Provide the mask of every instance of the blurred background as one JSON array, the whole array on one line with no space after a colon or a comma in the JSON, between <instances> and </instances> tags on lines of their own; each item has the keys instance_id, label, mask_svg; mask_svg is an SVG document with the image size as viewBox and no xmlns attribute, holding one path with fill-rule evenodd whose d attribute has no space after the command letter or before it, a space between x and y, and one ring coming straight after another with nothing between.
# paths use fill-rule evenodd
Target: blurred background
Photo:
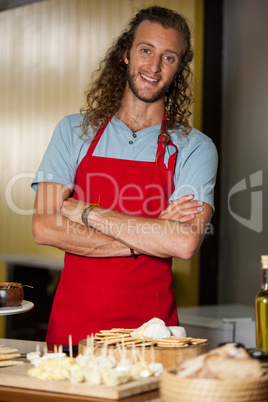
<instances>
[{"instance_id":1,"label":"blurred background","mask_svg":"<svg viewBox=\"0 0 268 402\"><path fill-rule=\"evenodd\" d=\"M14 317L0 317L0 337L43 340L50 309L63 264L63 253L55 249L34 244L31 231L32 211L35 195L30 185L57 123L65 114L78 113L84 102L84 92L90 82L90 75L112 42L122 31L130 19L140 8L157 5L173 9L187 17L192 31L195 56L193 64L195 104L193 108L192 124L213 139L217 147L220 160L215 197L216 208L211 227L198 255L189 261L174 260L173 269L178 307L235 304L254 307L254 298L260 287L260 255L268 253L268 139L267 132L268 122L267 81L268 61L267 43L268 33L268 2L264 0L52 0L29 1L12 0L0 2L0 162L1 166L0 219L0 281L15 281L34 286L33 290L25 288L25 299L35 302L35 307L31 312Z\"/></svg>"}]
</instances>

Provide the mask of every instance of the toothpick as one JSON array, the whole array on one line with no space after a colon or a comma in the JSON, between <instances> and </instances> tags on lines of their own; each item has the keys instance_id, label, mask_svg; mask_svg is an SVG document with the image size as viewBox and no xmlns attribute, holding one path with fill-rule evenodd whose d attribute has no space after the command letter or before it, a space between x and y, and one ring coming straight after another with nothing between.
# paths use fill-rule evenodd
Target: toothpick
<instances>
[{"instance_id":1,"label":"toothpick","mask_svg":"<svg viewBox=\"0 0 268 402\"><path fill-rule=\"evenodd\" d=\"M145 360L145 342L143 342L142 345L142 357L144 363Z\"/></svg>"},{"instance_id":2,"label":"toothpick","mask_svg":"<svg viewBox=\"0 0 268 402\"><path fill-rule=\"evenodd\" d=\"M73 336L69 335L69 357L72 358L73 358L73 354L72 343L72 337Z\"/></svg>"},{"instance_id":3,"label":"toothpick","mask_svg":"<svg viewBox=\"0 0 268 402\"><path fill-rule=\"evenodd\" d=\"M58 345L54 344L54 353L57 353L57 346Z\"/></svg>"},{"instance_id":4,"label":"toothpick","mask_svg":"<svg viewBox=\"0 0 268 402\"><path fill-rule=\"evenodd\" d=\"M122 354L124 360L126 357L126 349L124 341L124 339L123 337L121 341L122 345Z\"/></svg>"},{"instance_id":5,"label":"toothpick","mask_svg":"<svg viewBox=\"0 0 268 402\"><path fill-rule=\"evenodd\" d=\"M108 356L107 355L107 350L108 344L106 340L105 342L101 349L101 355L104 357Z\"/></svg>"},{"instance_id":6,"label":"toothpick","mask_svg":"<svg viewBox=\"0 0 268 402\"><path fill-rule=\"evenodd\" d=\"M136 350L137 356L140 362L144 362L143 361L142 355L138 349Z\"/></svg>"},{"instance_id":7,"label":"toothpick","mask_svg":"<svg viewBox=\"0 0 268 402\"><path fill-rule=\"evenodd\" d=\"M47 344L45 344L43 349L43 353L45 356L48 352L48 349Z\"/></svg>"},{"instance_id":8,"label":"toothpick","mask_svg":"<svg viewBox=\"0 0 268 402\"><path fill-rule=\"evenodd\" d=\"M91 352L93 356L94 353L94 337L93 333L91 333L90 342L91 348Z\"/></svg>"},{"instance_id":9,"label":"toothpick","mask_svg":"<svg viewBox=\"0 0 268 402\"><path fill-rule=\"evenodd\" d=\"M109 357L113 357L114 353L113 349L109 349L108 347L108 355Z\"/></svg>"},{"instance_id":10,"label":"toothpick","mask_svg":"<svg viewBox=\"0 0 268 402\"><path fill-rule=\"evenodd\" d=\"M85 350L83 354L85 355L89 355L90 353L90 342L89 344L90 340L89 335L88 333L86 340L86 346Z\"/></svg>"},{"instance_id":11,"label":"toothpick","mask_svg":"<svg viewBox=\"0 0 268 402\"><path fill-rule=\"evenodd\" d=\"M137 355L136 346L134 343L132 346L132 363L137 364Z\"/></svg>"},{"instance_id":12,"label":"toothpick","mask_svg":"<svg viewBox=\"0 0 268 402\"><path fill-rule=\"evenodd\" d=\"M154 365L155 361L154 347L152 344L150 348L151 348L151 360Z\"/></svg>"},{"instance_id":13,"label":"toothpick","mask_svg":"<svg viewBox=\"0 0 268 402\"><path fill-rule=\"evenodd\" d=\"M60 370L62 363L62 358L61 354L58 358L58 369ZM62 347L60 344L59 349L59 353L62 353Z\"/></svg>"},{"instance_id":14,"label":"toothpick","mask_svg":"<svg viewBox=\"0 0 268 402\"><path fill-rule=\"evenodd\" d=\"M117 342L116 345L120 355L120 360L122 360L123 356L122 357L122 352L119 342Z\"/></svg>"}]
</instances>

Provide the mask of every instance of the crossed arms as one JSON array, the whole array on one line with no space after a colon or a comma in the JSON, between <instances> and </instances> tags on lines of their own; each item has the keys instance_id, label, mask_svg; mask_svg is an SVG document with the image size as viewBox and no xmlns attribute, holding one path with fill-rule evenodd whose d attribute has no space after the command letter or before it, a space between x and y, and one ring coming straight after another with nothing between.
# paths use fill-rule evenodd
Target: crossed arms
<instances>
[{"instance_id":1,"label":"crossed arms","mask_svg":"<svg viewBox=\"0 0 268 402\"><path fill-rule=\"evenodd\" d=\"M170 257L178 257L184 259L191 259L199 248L205 235L205 229L210 221L212 213L210 205L193 199L193 195L185 196L173 201L166 210L162 212L158 218L150 218L134 216L96 206L87 216L88 229L83 223L81 219L82 212L87 205L83 202L70 198L71 190L62 184L54 183L39 183L37 190L33 220L33 234L35 243L56 247L67 252L88 257L121 257L130 256L130 248L134 249L136 254L142 254L151 255L163 258Z\"/></svg>"}]
</instances>

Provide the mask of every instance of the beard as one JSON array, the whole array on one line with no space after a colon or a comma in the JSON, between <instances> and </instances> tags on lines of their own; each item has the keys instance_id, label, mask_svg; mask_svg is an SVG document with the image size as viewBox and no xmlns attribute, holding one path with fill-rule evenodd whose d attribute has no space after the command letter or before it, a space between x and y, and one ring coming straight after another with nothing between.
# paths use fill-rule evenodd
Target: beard
<instances>
[{"instance_id":1,"label":"beard","mask_svg":"<svg viewBox=\"0 0 268 402\"><path fill-rule=\"evenodd\" d=\"M156 90L156 92L151 93L152 87L151 89L148 85L148 90L144 89L139 89L136 83L136 79L139 75L131 71L130 64L127 67L127 81L129 85L129 87L133 94L140 100L147 103L152 103L157 101L165 97L165 95L169 88L173 80L173 77L168 81L164 83L161 87Z\"/></svg>"}]
</instances>

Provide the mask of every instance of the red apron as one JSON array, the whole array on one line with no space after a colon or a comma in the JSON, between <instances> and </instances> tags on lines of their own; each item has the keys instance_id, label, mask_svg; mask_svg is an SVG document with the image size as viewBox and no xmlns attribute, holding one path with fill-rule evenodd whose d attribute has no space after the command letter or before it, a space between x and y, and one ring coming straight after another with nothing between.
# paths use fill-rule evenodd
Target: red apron
<instances>
[{"instance_id":1,"label":"red apron","mask_svg":"<svg viewBox=\"0 0 268 402\"><path fill-rule=\"evenodd\" d=\"M90 335L105 329L118 328L136 328L153 317L161 318L167 326L178 325L177 309L174 289L172 283L171 258L162 258L140 255L135 259L131 257L105 258L88 258L66 253L65 258L65 264L55 296L49 322L46 342L67 345L70 333L74 344ZM168 206L168 199L174 190L173 180L177 148L170 140L169 144L175 147L176 152L169 157L168 168L164 165L164 151L160 136L156 155L155 162L148 162L127 160L93 156L94 150L109 121L99 130L77 170L74 197L88 202L97 204L99 200L102 207L119 211L132 215L157 218L162 210ZM90 245L90 235L88 239Z\"/></svg>"}]
</instances>

